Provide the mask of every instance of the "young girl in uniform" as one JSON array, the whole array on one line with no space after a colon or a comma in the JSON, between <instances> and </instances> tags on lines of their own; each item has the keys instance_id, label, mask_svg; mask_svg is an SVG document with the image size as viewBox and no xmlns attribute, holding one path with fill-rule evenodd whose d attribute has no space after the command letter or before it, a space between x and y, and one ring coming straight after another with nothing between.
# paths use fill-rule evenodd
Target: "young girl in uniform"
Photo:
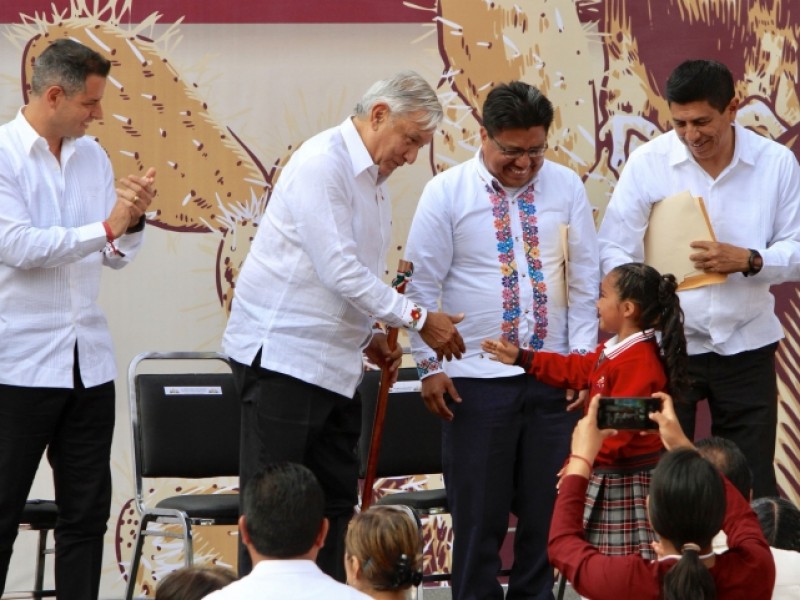
<instances>
[{"instance_id":1,"label":"young girl in uniform","mask_svg":"<svg viewBox=\"0 0 800 600\"><path fill-rule=\"evenodd\" d=\"M688 384L686 344L683 328L683 314L676 291L677 283L673 275L661 275L652 267L639 263L628 263L615 268L603 279L597 304L601 330L614 335L591 353L565 355L521 349L504 340L485 340L481 348L501 362L520 366L544 383L571 389L589 390L589 396L626 397L649 397L660 391L679 397ZM606 438L592 465L592 474L587 492L584 520L587 540L605 554L617 555L638 553L646 559L656 558L651 545L655 538L647 518L646 503L652 471L664 449L658 435L631 431L619 431L616 435ZM661 331L661 340L657 342L656 331Z\"/></svg>"}]
</instances>

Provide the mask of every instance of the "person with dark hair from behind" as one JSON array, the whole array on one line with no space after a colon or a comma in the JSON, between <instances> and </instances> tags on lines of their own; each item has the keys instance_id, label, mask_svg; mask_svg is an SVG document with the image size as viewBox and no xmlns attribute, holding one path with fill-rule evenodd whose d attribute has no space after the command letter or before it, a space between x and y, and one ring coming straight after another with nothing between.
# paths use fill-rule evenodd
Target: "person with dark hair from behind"
<instances>
[{"instance_id":1,"label":"person with dark hair from behind","mask_svg":"<svg viewBox=\"0 0 800 600\"><path fill-rule=\"evenodd\" d=\"M746 457L736 443L728 439L717 436L712 436L697 441L695 445L699 453L722 472L747 501L752 500L752 485L753 479L751 470Z\"/></svg>"},{"instance_id":2,"label":"person with dark hair from behind","mask_svg":"<svg viewBox=\"0 0 800 600\"><path fill-rule=\"evenodd\" d=\"M777 497L762 497L753 501L752 506L771 549L776 569L776 580L772 598L776 600L797 600L800 596L800 509L788 500Z\"/></svg>"},{"instance_id":3,"label":"person with dark hair from behind","mask_svg":"<svg viewBox=\"0 0 800 600\"><path fill-rule=\"evenodd\" d=\"M752 499L752 473L746 458L740 448L730 440L716 436L713 436L696 441L696 447L701 456L707 460L719 470L732 484L748 502ZM728 550L726 532L721 530L714 538L712 545L717 555Z\"/></svg>"},{"instance_id":4,"label":"person with dark hair from behind","mask_svg":"<svg viewBox=\"0 0 800 600\"><path fill-rule=\"evenodd\" d=\"M755 515L747 502L720 471L701 456L684 434L677 419L671 398L667 394L657 393L662 402L661 410L648 415L659 424L659 434L668 452L662 457L653 473L648 501L648 510L652 526L660 538L654 545L658 560L647 560L638 555L605 556L585 540L583 524L583 501L591 471L590 467L605 438L615 434L614 430L599 430L597 426L598 395L591 400L587 414L576 426L572 440L571 453L564 468L550 531L549 553L552 564L567 577L579 594L597 600L653 599L680 600L769 600L775 579L775 566ZM729 550L719 556L712 551L712 538L722 527L728 532Z\"/></svg>"},{"instance_id":5,"label":"person with dark hair from behind","mask_svg":"<svg viewBox=\"0 0 800 600\"><path fill-rule=\"evenodd\" d=\"M166 575L156 588L155 600L200 600L212 592L223 588L236 580L237 576L231 569L217 565L206 565L202 564L179 568Z\"/></svg>"},{"instance_id":6,"label":"person with dark hair from behind","mask_svg":"<svg viewBox=\"0 0 800 600\"><path fill-rule=\"evenodd\" d=\"M321 571L315 562L328 530L329 522L324 516L325 501L323 491L316 478L307 467L295 463L280 462L271 464L250 480L244 492L243 513L239 520L239 532L254 564L251 572L239 580L205 597L210 600L369 600L369 596L336 581Z\"/></svg>"},{"instance_id":7,"label":"person with dark hair from behind","mask_svg":"<svg viewBox=\"0 0 800 600\"><path fill-rule=\"evenodd\" d=\"M776 497L763 497L752 501L752 507L758 518L766 538L771 547L800 552L800 509L787 499Z\"/></svg>"},{"instance_id":8,"label":"person with dark hair from behind","mask_svg":"<svg viewBox=\"0 0 800 600\"><path fill-rule=\"evenodd\" d=\"M405 600L412 586L419 586L422 580L423 559L422 554L423 543L420 520L410 507L402 505L378 505L356 515L350 523L345 539L345 566L348 584L378 600Z\"/></svg>"}]
</instances>

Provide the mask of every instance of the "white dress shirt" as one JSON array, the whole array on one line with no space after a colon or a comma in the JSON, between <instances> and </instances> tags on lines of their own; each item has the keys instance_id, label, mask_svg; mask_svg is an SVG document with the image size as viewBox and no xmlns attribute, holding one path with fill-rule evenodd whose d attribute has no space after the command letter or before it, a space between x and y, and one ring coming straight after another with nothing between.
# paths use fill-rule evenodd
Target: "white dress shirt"
<instances>
[{"instance_id":1,"label":"white dress shirt","mask_svg":"<svg viewBox=\"0 0 800 600\"><path fill-rule=\"evenodd\" d=\"M763 258L763 269L756 276L744 277L742 273L730 273L724 283L680 292L681 305L685 314L685 330L689 355L712 352L727 356L762 347L783 338L782 327L774 312L774 299L769 289L773 284L800 279L800 169L794 156L786 147L734 124L735 146L732 162L713 180L699 165L673 130L636 149L628 159L614 192L599 232L601 263L604 274L625 261L643 261L643 241L652 205L666 197L687 190L695 197L702 197L718 241L758 250Z\"/></svg>"},{"instance_id":2,"label":"white dress shirt","mask_svg":"<svg viewBox=\"0 0 800 600\"><path fill-rule=\"evenodd\" d=\"M221 589L205 596L205 600L368 600L370 597L354 589L336 581L321 571L312 560L263 560L255 564L251 573Z\"/></svg>"},{"instance_id":3,"label":"white dress shirt","mask_svg":"<svg viewBox=\"0 0 800 600\"><path fill-rule=\"evenodd\" d=\"M772 600L800 600L800 552L770 547L775 566L776 577L772 596ZM722 554L728 550L727 537L724 531L720 531L712 540L712 546L715 554Z\"/></svg>"},{"instance_id":4,"label":"white dress shirt","mask_svg":"<svg viewBox=\"0 0 800 600\"><path fill-rule=\"evenodd\" d=\"M261 366L352 398L363 371L361 353L370 340L375 320L397 327L421 328L427 315L382 281L391 233L391 203L384 184L350 117L340 125L310 138L294 153L282 173L265 212L237 282L230 316L223 340L223 351L238 362L249 365L262 347Z\"/></svg>"},{"instance_id":5,"label":"white dress shirt","mask_svg":"<svg viewBox=\"0 0 800 600\"><path fill-rule=\"evenodd\" d=\"M77 339L81 374L84 385L91 387L113 380L117 376L112 342L105 317L97 303L102 265L120 269L132 259L142 242L143 233L124 235L114 243L124 255L115 255L108 246L103 222L116 202L114 178L110 162L104 150L93 138L64 139L59 162L49 150L47 142L34 130L20 111L14 120L0 127L0 341L0 383L17 386L73 388L74 347Z\"/></svg>"},{"instance_id":6,"label":"white dress shirt","mask_svg":"<svg viewBox=\"0 0 800 600\"><path fill-rule=\"evenodd\" d=\"M425 187L412 223L407 246L407 256L414 264L414 275L406 290L407 297L431 310L441 301L442 311L467 315L458 326L467 347L464 358L440 364L416 334L410 337L421 378L443 369L450 376L493 378L521 374L523 369L483 358L479 349L482 340L504 336L522 346L562 353L593 350L596 346L598 321L595 303L599 284L597 243L592 213L582 182L572 170L547 160L531 182L510 195L485 168L479 151L477 156L434 177ZM522 201L532 183L534 214L526 213L524 228L521 214L530 203ZM526 238L532 243L526 252Z\"/></svg>"},{"instance_id":7,"label":"white dress shirt","mask_svg":"<svg viewBox=\"0 0 800 600\"><path fill-rule=\"evenodd\" d=\"M800 597L800 552L796 551L786 550L770 547L775 564L776 576L775 586L773 592L772 600L798 600Z\"/></svg>"}]
</instances>

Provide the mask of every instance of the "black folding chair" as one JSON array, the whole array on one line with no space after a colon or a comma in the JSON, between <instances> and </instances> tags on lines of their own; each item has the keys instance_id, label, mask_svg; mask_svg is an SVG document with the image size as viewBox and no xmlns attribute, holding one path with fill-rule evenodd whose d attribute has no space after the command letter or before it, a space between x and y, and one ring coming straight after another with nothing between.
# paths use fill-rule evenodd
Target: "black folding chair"
<instances>
[{"instance_id":1,"label":"black folding chair","mask_svg":"<svg viewBox=\"0 0 800 600\"><path fill-rule=\"evenodd\" d=\"M192 531L194 526L217 525L236 525L239 514L239 493L179 494L160 500L153 507L146 504L143 480L147 478L171 478L194 479L239 476L240 407L227 357L215 352L181 352L153 353L137 355L130 364L128 376L132 432L136 506L141 516L126 591L126 600L133 598L145 538L151 536L183 539L185 565L191 565L193 561ZM188 368L177 372L139 373L139 369L144 361L161 367L179 364L183 367L209 366L224 363L227 372L187 372ZM148 528L153 523L179 525L180 531L157 528Z\"/></svg>"},{"instance_id":2,"label":"black folding chair","mask_svg":"<svg viewBox=\"0 0 800 600\"><path fill-rule=\"evenodd\" d=\"M54 589L44 589L44 576L45 564L47 555L52 555L55 551L53 547L48 546L48 540L49 532L55 528L58 515L58 508L53 500L28 499L26 503L21 517L19 527L19 531L37 531L38 537L33 590L21 592L7 592L2 595L2 599L31 598L38 599L48 597L55 597L56 593Z\"/></svg>"}]
</instances>

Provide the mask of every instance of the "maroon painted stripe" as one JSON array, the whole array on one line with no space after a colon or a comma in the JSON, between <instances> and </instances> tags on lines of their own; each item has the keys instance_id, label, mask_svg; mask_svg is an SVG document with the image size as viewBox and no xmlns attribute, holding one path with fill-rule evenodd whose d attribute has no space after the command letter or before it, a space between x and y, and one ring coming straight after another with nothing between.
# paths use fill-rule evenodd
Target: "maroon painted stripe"
<instances>
[{"instance_id":1,"label":"maroon painted stripe","mask_svg":"<svg viewBox=\"0 0 800 600\"><path fill-rule=\"evenodd\" d=\"M161 23L172 23L183 16L185 23L411 23L429 22L435 14L431 11L412 8L405 5L402 0L175 0L133 0L130 22L137 23L155 11L162 14ZM69 11L70 0L3 0L0 4L0 23L20 23L19 14L33 15L38 12L49 17L52 13L51 5L55 5L59 11ZM414 5L433 6L435 0L411 0ZM105 5L106 0L102 0L99 5Z\"/></svg>"}]
</instances>

